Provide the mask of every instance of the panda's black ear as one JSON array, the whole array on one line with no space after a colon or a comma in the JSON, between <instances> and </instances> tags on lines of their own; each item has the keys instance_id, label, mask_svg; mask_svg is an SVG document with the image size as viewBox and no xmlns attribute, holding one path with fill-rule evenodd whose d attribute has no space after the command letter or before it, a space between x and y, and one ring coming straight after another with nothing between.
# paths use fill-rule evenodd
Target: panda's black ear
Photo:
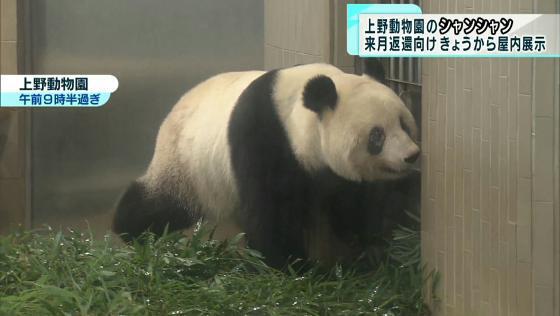
<instances>
[{"instance_id":1,"label":"panda's black ear","mask_svg":"<svg viewBox=\"0 0 560 316\"><path fill-rule=\"evenodd\" d=\"M363 73L368 76L380 82L385 84L386 80L386 75L384 67L379 58L365 58L364 61L364 68Z\"/></svg>"},{"instance_id":2,"label":"panda's black ear","mask_svg":"<svg viewBox=\"0 0 560 316\"><path fill-rule=\"evenodd\" d=\"M309 80L305 86L303 93L303 105L307 108L319 114L324 110L328 108L334 109L337 103L338 96L334 82L327 76L323 75L319 75Z\"/></svg>"}]
</instances>

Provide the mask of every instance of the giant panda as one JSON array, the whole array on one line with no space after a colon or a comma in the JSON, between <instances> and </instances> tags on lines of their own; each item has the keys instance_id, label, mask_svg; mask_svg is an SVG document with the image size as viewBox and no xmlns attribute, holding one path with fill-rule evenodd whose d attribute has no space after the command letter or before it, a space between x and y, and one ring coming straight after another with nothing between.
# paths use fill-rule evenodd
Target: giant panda
<instances>
[{"instance_id":1,"label":"giant panda","mask_svg":"<svg viewBox=\"0 0 560 316\"><path fill-rule=\"evenodd\" d=\"M233 224L246 234L248 245L262 253L267 263L273 266L282 266L290 259L302 258L330 262L355 255L359 249L356 236L367 232L367 220L375 216L375 207L368 198L368 185L399 179L409 174L420 152L416 139L417 129L413 117L399 97L383 83L383 70L372 60L363 75L348 74L329 64L310 64L269 71L230 72L217 75L201 83L182 96L162 124L158 134L153 158L145 174L131 184L118 202L112 229L126 241L136 238L147 229L159 235L166 229L178 230L190 227L201 218L217 224Z\"/></svg>"}]
</instances>

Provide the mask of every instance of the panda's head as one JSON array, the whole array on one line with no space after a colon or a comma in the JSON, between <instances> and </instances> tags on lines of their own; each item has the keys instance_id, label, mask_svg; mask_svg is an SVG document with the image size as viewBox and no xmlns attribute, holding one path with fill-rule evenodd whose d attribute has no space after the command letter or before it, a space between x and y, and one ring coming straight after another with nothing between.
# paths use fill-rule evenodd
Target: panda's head
<instances>
[{"instance_id":1,"label":"panda's head","mask_svg":"<svg viewBox=\"0 0 560 316\"><path fill-rule=\"evenodd\" d=\"M312 78L306 83L303 93L303 105L317 115L322 160L339 176L354 181L372 181L388 179L396 179L407 174L421 153L416 142L417 129L413 116L401 100L392 90L382 83L384 81L382 67L366 67L366 73L362 76L347 74L340 74L331 76L321 75Z\"/></svg>"}]
</instances>

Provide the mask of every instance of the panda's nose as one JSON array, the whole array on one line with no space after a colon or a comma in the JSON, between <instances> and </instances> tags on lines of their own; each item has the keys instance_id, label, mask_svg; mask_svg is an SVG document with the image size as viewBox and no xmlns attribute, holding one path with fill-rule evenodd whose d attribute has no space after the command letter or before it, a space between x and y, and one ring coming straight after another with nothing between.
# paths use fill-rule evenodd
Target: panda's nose
<instances>
[{"instance_id":1,"label":"panda's nose","mask_svg":"<svg viewBox=\"0 0 560 316\"><path fill-rule=\"evenodd\" d=\"M418 158L420 154L420 150L417 150L410 155L404 159L405 162L411 164L415 162Z\"/></svg>"}]
</instances>

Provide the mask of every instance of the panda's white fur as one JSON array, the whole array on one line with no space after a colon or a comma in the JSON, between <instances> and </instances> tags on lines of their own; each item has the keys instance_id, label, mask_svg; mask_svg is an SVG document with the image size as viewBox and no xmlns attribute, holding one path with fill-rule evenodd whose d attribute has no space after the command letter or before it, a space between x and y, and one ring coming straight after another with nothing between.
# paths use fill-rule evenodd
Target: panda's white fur
<instances>
[{"instance_id":1,"label":"panda's white fur","mask_svg":"<svg viewBox=\"0 0 560 316\"><path fill-rule=\"evenodd\" d=\"M255 79L265 72L259 71L249 72L234 72L217 75L203 82L185 94L174 107L162 124L157 138L154 156L145 175L139 180L154 190L172 190L193 205L201 205L207 220L218 221L227 218L235 210L238 199L232 172L227 140L227 127L231 112L242 91ZM171 182L161 184L162 180Z\"/></svg>"},{"instance_id":2,"label":"panda's white fur","mask_svg":"<svg viewBox=\"0 0 560 316\"><path fill-rule=\"evenodd\" d=\"M311 64L278 70L275 75L271 98L277 115L288 140L293 154L303 170L310 174L327 169L342 178L353 182L374 181L399 178L411 167L404 159L418 152L420 148L415 144L416 130L413 117L393 91L367 75L359 76L345 73L333 66L325 64ZM144 195L157 207L159 196L173 197L176 201L169 207L185 208L191 213L200 215L213 222L232 221L240 208L239 188L233 171L228 132L232 117L232 113L242 94L253 82L266 73L262 71L223 73L201 83L185 94L178 102L161 125L153 158L145 175L136 181ZM307 83L321 75L330 78L336 88L337 99L336 106L322 111L320 115L305 106L303 96ZM382 152L374 157L366 150L369 134L373 126L382 127L386 134ZM127 228L115 229L120 233L128 233ZM132 206L126 203L121 201L121 208ZM409 131L405 132L400 124L405 124Z\"/></svg>"},{"instance_id":3,"label":"panda's white fur","mask_svg":"<svg viewBox=\"0 0 560 316\"><path fill-rule=\"evenodd\" d=\"M404 104L391 89L367 76L359 76L345 73L332 65L315 64L293 68L288 71L280 72L275 90L274 99L278 107L278 112L285 126L295 154L308 171L328 167L344 178L355 181L370 181L393 178L399 175L384 172L376 168L379 161L383 161L389 167L397 171L403 171L410 166L403 162L403 157L407 157L419 149L414 140L417 133L414 119ZM328 76L334 81L340 101L334 111L328 111L321 122L316 114L303 106L301 97L305 83L311 78L320 74ZM383 153L373 164L371 157L363 150L355 150L357 143L368 139L367 134L373 125L380 125L390 132ZM399 120L401 114L411 130L411 135L407 135L401 128Z\"/></svg>"}]
</instances>

